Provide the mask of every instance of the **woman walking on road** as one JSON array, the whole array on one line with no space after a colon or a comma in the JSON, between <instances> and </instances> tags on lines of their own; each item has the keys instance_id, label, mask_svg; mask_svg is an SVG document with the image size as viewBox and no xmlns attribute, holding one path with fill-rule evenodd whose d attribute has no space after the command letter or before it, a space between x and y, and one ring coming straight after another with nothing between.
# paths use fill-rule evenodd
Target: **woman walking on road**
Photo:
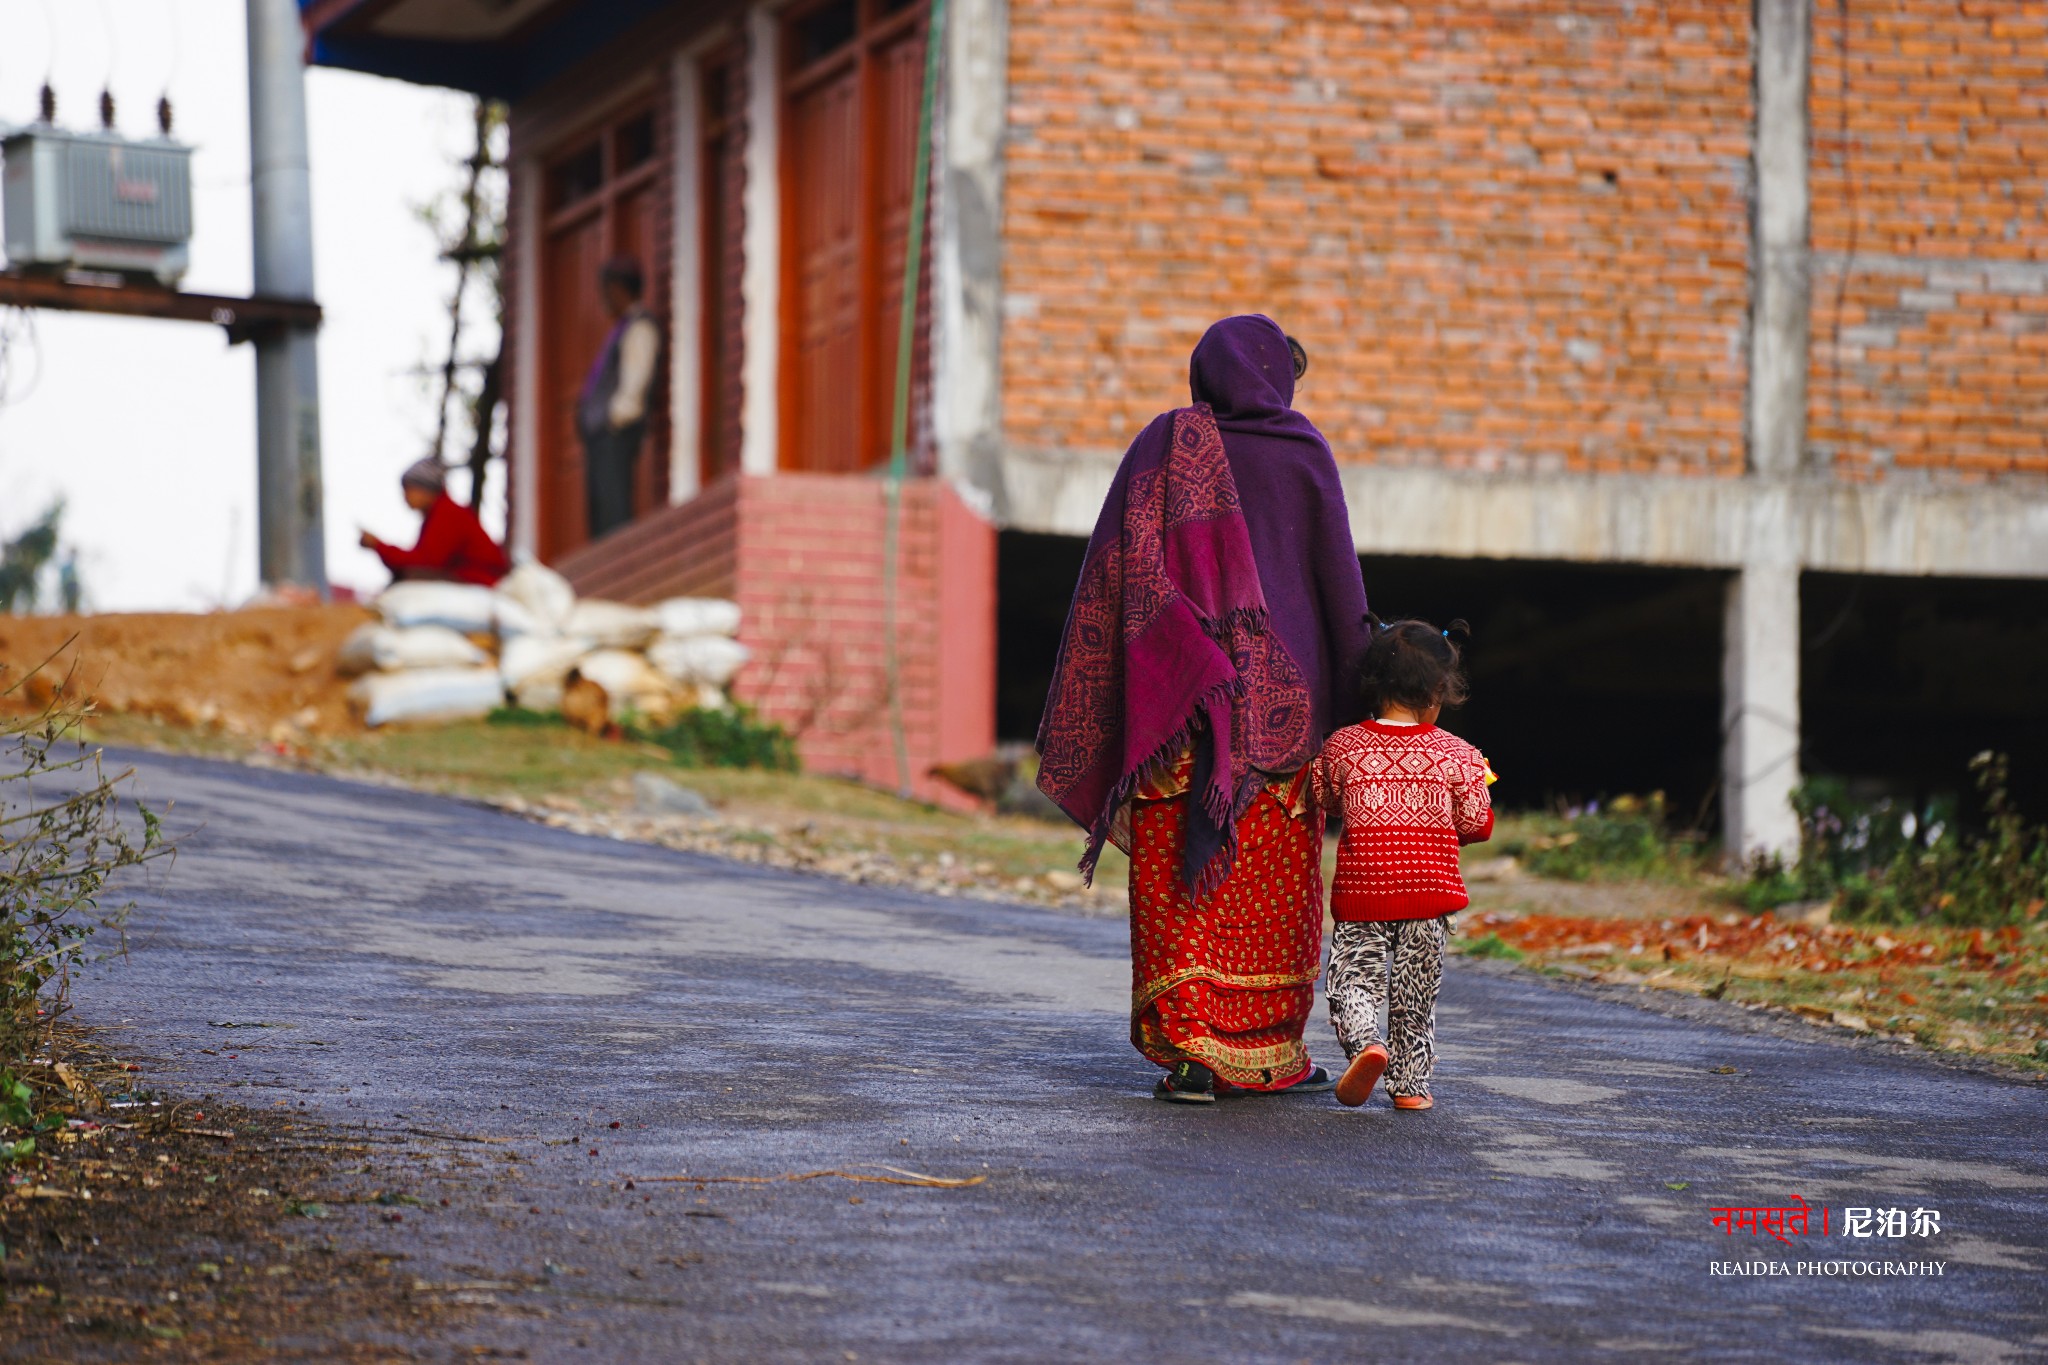
<instances>
[{"instance_id":1,"label":"woman walking on road","mask_svg":"<svg viewBox=\"0 0 2048 1365\"><path fill-rule=\"evenodd\" d=\"M1330 1088L1302 1042L1322 952L1321 819L1307 785L1307 766L1332 731L1356 718L1353 682L1368 641L1365 592L1334 460L1321 432L1290 404L1307 356L1270 318L1241 315L1214 324L1193 351L1190 406L1156 417L1132 443L1113 482L1084 560L1038 739L1041 789L1090 834L1081 869L1091 875L1105 841L1130 853L1134 1046L1168 1071L1154 1095L1173 1102L1211 1103L1220 1089L1271 1092Z\"/></svg>"}]
</instances>

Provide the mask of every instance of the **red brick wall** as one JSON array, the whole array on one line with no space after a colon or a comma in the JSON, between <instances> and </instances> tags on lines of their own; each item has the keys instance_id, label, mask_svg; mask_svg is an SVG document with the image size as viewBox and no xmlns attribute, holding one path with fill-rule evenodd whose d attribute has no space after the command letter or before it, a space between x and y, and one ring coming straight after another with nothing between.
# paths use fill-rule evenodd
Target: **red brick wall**
<instances>
[{"instance_id":1,"label":"red brick wall","mask_svg":"<svg viewBox=\"0 0 2048 1365\"><path fill-rule=\"evenodd\" d=\"M795 731L807 770L853 776L892 789L899 783L890 723L883 573L885 493L880 479L784 474L743 480L738 594L745 620L742 638L756 653L737 689L741 698ZM933 764L982 756L994 749L994 662L995 534L940 480L922 479L903 485L896 620L902 708L913 794L955 807L967 804L954 790L926 774Z\"/></svg>"},{"instance_id":2,"label":"red brick wall","mask_svg":"<svg viewBox=\"0 0 2048 1365\"><path fill-rule=\"evenodd\" d=\"M2048 473L2048 108L2048 5L2002 0L1894 0L1843 7L1840 0L1816 0L1812 63L1813 333L1808 436L1814 457L1855 478L1934 469L1981 477L2021 471Z\"/></svg>"},{"instance_id":3,"label":"red brick wall","mask_svg":"<svg viewBox=\"0 0 2048 1365\"><path fill-rule=\"evenodd\" d=\"M1154 412L1185 399L1186 354L1209 320L1236 311L1268 311L1305 342L1313 362L1300 399L1344 460L1427 461L1462 467L1737 472L1741 470L1752 70L1750 4L1728 0L1597 6L1553 0L1434 0L1398 6L1315 0L1013 0L1006 191L1004 385L1007 437L1021 446L1120 449Z\"/></svg>"},{"instance_id":4,"label":"red brick wall","mask_svg":"<svg viewBox=\"0 0 2048 1365\"><path fill-rule=\"evenodd\" d=\"M892 789L898 784L889 706L883 573L885 493L877 478L784 474L726 480L690 504L664 509L564 558L559 566L583 594L646 603L677 595L730 595L743 608L742 640L755 654L735 685L736 696L794 732L807 770L852 776ZM953 807L968 804L952 789L926 775L931 765L987 755L994 747L994 667L995 533L940 480L922 479L903 485L896 617L902 711L914 795Z\"/></svg>"}]
</instances>

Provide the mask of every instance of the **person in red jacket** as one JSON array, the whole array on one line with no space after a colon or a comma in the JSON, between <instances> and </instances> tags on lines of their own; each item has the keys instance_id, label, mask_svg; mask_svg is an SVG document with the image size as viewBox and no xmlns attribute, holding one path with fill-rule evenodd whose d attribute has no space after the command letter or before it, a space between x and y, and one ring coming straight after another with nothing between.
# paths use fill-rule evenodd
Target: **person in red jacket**
<instances>
[{"instance_id":1,"label":"person in red jacket","mask_svg":"<svg viewBox=\"0 0 2048 1365\"><path fill-rule=\"evenodd\" d=\"M1341 1104L1364 1105L1384 1071L1396 1109L1430 1109L1434 1048L1434 1016L1451 914L1469 904L1459 867L1459 848L1491 836L1490 767L1478 749L1435 725L1442 706L1460 704L1467 694L1454 633L1463 633L1463 621L1446 632L1412 619L1382 626L1377 621L1362 667L1361 697L1373 719L1334 732L1310 768L1316 804L1341 815L1342 831L1332 895L1333 934L1327 988L1332 1023L1350 1063L1335 1090ZM1382 1005L1387 1009L1387 1034L1378 1027Z\"/></svg>"},{"instance_id":2,"label":"person in red jacket","mask_svg":"<svg viewBox=\"0 0 2048 1365\"><path fill-rule=\"evenodd\" d=\"M430 456L411 465L400 478L406 503L424 516L416 544L410 550L390 544L364 530L360 544L376 553L397 581L416 580L449 581L488 586L502 579L512 566L503 549L491 538L475 512L446 494L446 468Z\"/></svg>"}]
</instances>

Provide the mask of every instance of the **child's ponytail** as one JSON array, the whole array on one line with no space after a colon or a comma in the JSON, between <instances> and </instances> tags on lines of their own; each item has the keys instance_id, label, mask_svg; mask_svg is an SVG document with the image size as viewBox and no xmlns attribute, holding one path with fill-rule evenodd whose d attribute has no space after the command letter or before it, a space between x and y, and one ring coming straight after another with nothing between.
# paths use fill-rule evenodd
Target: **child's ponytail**
<instances>
[{"instance_id":1,"label":"child's ponytail","mask_svg":"<svg viewBox=\"0 0 2048 1365\"><path fill-rule=\"evenodd\" d=\"M1373 630L1361 670L1360 698L1369 713L1377 718L1393 705L1420 712L1435 706L1456 707L1468 699L1469 691L1462 669L1462 648L1472 636L1468 622L1458 618L1441 630L1426 622L1411 619L1385 623L1369 613L1367 619Z\"/></svg>"}]
</instances>

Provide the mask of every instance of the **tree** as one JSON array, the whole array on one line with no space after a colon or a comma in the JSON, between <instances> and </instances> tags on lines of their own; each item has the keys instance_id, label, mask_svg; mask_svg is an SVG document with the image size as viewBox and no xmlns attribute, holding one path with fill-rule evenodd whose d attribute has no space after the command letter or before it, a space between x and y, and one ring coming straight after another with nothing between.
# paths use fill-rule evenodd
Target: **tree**
<instances>
[{"instance_id":1,"label":"tree","mask_svg":"<svg viewBox=\"0 0 2048 1365\"><path fill-rule=\"evenodd\" d=\"M40 592L39 583L44 569L57 555L64 504L60 498L51 504L31 526L13 539L0 544L0 611L11 613L33 611L38 604ZM62 596L75 603L77 595L75 568Z\"/></svg>"},{"instance_id":2,"label":"tree","mask_svg":"<svg viewBox=\"0 0 2048 1365\"><path fill-rule=\"evenodd\" d=\"M446 464L453 439L451 413L467 426L469 446L466 463L471 475L470 505L482 506L490 462L501 455L498 437L503 396L502 374L505 291L500 265L506 229L507 193L504 148L507 127L505 106L494 101L477 99L472 112L472 150L459 164L461 184L452 194L423 207L420 214L439 239L440 257L454 266L455 276L448 303L449 329L446 353L432 374L439 388L432 455ZM482 354L469 348L479 312L488 316Z\"/></svg>"}]
</instances>

